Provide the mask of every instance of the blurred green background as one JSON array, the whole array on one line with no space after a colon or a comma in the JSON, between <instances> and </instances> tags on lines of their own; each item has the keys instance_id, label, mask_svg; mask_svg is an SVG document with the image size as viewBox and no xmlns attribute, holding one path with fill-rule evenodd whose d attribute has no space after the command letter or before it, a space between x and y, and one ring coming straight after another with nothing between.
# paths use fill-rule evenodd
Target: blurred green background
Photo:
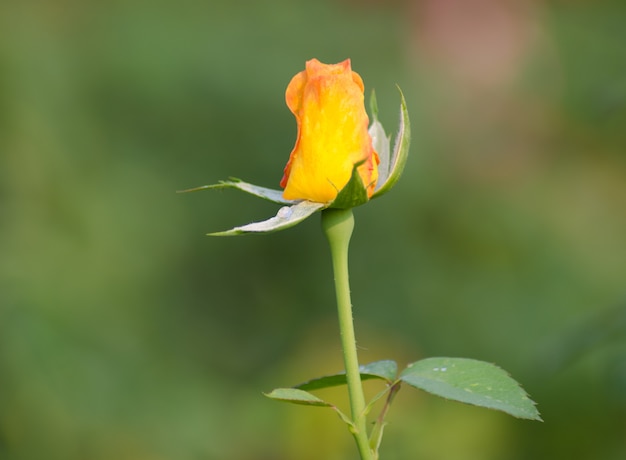
<instances>
[{"instance_id":1,"label":"blurred green background","mask_svg":"<svg viewBox=\"0 0 626 460\"><path fill-rule=\"evenodd\" d=\"M349 58L369 89L376 88L382 120L389 132L396 130L400 84L407 97L413 128L411 156L402 181L390 194L356 210L357 225L351 250L353 300L362 362L391 357L402 365L426 356L461 356L495 362L512 373L539 404L545 423L516 420L503 414L444 401L405 387L395 401L382 449L382 459L469 460L626 459L626 45L626 5L623 1L378 0L149 1L5 0L0 4L0 458L10 460L101 459L142 460L340 460L357 458L352 439L332 411L278 404L260 393L342 369L329 258L317 215L290 231L259 237L212 239L203 234L269 217L278 207L232 191L177 195L173 192L234 176L276 189L295 138L295 121L283 102L286 85L312 56L329 63ZM328 390L324 396L345 403L342 393Z\"/></svg>"}]
</instances>

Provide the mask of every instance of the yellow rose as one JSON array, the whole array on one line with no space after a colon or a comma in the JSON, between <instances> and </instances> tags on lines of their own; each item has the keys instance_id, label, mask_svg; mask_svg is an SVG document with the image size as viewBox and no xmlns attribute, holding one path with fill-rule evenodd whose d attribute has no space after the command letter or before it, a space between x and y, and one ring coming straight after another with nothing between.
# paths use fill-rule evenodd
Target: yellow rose
<instances>
[{"instance_id":1,"label":"yellow rose","mask_svg":"<svg viewBox=\"0 0 626 460\"><path fill-rule=\"evenodd\" d=\"M350 180L354 166L359 163L358 172L369 198L374 191L378 177L378 153L374 150L368 128L369 121L364 104L364 88L362 79L357 73L352 71L349 59L337 64L324 64L315 59L306 62L306 69L293 77L286 90L286 103L296 118L298 130L297 140L285 169L280 185L284 188L283 197L289 200L305 200L322 203L331 203Z\"/></svg>"}]
</instances>

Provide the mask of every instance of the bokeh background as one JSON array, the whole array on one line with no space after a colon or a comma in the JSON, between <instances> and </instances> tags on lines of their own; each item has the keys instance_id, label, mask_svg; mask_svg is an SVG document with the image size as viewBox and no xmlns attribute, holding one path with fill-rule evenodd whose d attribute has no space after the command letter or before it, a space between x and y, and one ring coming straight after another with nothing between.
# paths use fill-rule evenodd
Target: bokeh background
<instances>
[{"instance_id":1,"label":"bokeh background","mask_svg":"<svg viewBox=\"0 0 626 460\"><path fill-rule=\"evenodd\" d=\"M382 120L390 134L396 129L399 103L396 83L406 92L413 129L411 156L401 182L393 192L356 210L357 225L351 249L352 285L361 361L394 358L402 365L426 356L461 356L495 362L513 374L539 404L544 423L516 420L503 414L448 402L405 387L394 402L382 450L382 459L467 460L626 459L626 5L623 1L403 0L124 1L4 0L0 5L0 458L8 460L202 460L340 460L357 458L352 439L332 411L279 404L262 397L262 392L342 369L328 252L316 216L288 231L260 237L212 239L203 234L271 216L278 207L233 191L174 194L178 190L233 177L276 188L295 138L295 121L283 102L286 85L310 57L333 63L349 57L369 90L376 88ZM328 390L321 396L346 404L341 392Z\"/></svg>"}]
</instances>

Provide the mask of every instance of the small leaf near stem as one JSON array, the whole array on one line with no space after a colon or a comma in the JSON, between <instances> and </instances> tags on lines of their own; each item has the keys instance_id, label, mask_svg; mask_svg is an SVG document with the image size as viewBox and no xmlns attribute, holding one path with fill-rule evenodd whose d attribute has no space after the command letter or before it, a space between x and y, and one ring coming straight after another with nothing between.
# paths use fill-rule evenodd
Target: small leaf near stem
<instances>
[{"instance_id":1,"label":"small leaf near stem","mask_svg":"<svg viewBox=\"0 0 626 460\"><path fill-rule=\"evenodd\" d=\"M362 381L373 379L383 380L390 386L396 378L397 372L397 362L390 360L382 360L359 366L359 370ZM307 381L294 386L294 388L309 391L342 385L347 383L346 375L345 371L339 373L324 376L311 379Z\"/></svg>"},{"instance_id":2,"label":"small leaf near stem","mask_svg":"<svg viewBox=\"0 0 626 460\"><path fill-rule=\"evenodd\" d=\"M336 406L327 402L308 392L299 389L291 388L277 388L268 393L263 394L268 398L289 403L312 406L323 407L328 407L334 410L339 416L348 426L351 431L355 428L351 420Z\"/></svg>"}]
</instances>

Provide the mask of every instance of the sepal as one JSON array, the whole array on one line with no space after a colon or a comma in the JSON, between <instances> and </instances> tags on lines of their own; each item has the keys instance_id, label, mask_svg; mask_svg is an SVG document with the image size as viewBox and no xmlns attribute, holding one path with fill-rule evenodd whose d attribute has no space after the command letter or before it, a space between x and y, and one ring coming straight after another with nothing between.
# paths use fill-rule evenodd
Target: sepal
<instances>
[{"instance_id":1,"label":"sepal","mask_svg":"<svg viewBox=\"0 0 626 460\"><path fill-rule=\"evenodd\" d=\"M391 136L387 136L383 126L378 119L378 109L376 96L373 90L370 99L370 109L372 116L372 122L368 130L372 141L373 148L377 153L380 161L378 167L379 177L376 189L379 189L381 184L386 181L389 173L390 150Z\"/></svg>"},{"instance_id":2,"label":"sepal","mask_svg":"<svg viewBox=\"0 0 626 460\"><path fill-rule=\"evenodd\" d=\"M269 233L289 228L299 223L326 206L324 204L307 201L301 201L294 205L290 206L284 206L279 209L276 216L264 221L251 223L243 226L233 228L229 230L220 232L209 233L208 236L234 236L244 234L257 233Z\"/></svg>"},{"instance_id":3,"label":"sepal","mask_svg":"<svg viewBox=\"0 0 626 460\"><path fill-rule=\"evenodd\" d=\"M370 198L374 198L382 195L388 192L396 183L399 179L405 167L410 145L411 134L410 133L410 122L405 99L401 90L398 88L401 98L400 116L399 129L397 134L393 151L389 156L389 140L386 136L381 124L377 121L377 110L374 93L372 96L373 100L372 109L374 122L370 128L370 133L375 148L378 147L380 151L377 150L380 158L378 183L374 192Z\"/></svg>"},{"instance_id":4,"label":"sepal","mask_svg":"<svg viewBox=\"0 0 626 460\"><path fill-rule=\"evenodd\" d=\"M263 187L248 183L236 178L231 178L226 181L221 181L217 184L207 185L179 191L176 193L182 193L193 192L202 190L231 188L235 188L244 192L275 203L287 205L297 204L300 200L288 200L283 197L283 191Z\"/></svg>"},{"instance_id":5,"label":"sepal","mask_svg":"<svg viewBox=\"0 0 626 460\"><path fill-rule=\"evenodd\" d=\"M349 209L366 203L369 199L366 188L358 171L358 167L364 163L363 161L354 164L351 176L348 182L339 192L336 197L327 207L341 209Z\"/></svg>"}]
</instances>

